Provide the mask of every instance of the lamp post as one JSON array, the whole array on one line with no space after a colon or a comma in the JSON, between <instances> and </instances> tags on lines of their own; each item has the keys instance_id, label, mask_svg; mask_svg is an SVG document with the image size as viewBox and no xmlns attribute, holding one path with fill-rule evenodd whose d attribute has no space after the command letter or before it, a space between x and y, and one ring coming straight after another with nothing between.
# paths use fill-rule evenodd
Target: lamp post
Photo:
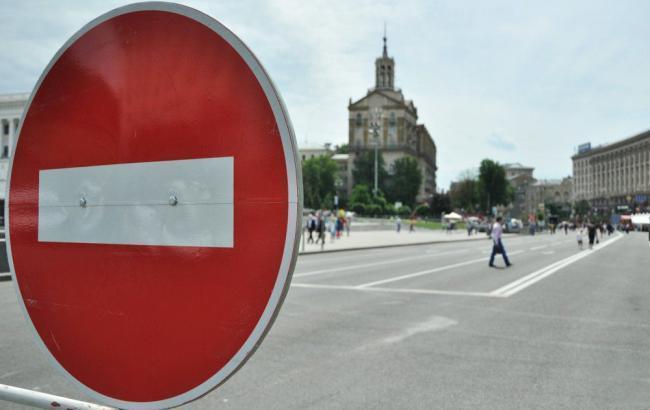
<instances>
[{"instance_id":1,"label":"lamp post","mask_svg":"<svg viewBox=\"0 0 650 410\"><path fill-rule=\"evenodd\" d=\"M374 184L373 195L376 196L378 192L378 157L379 135L379 131L381 127L380 122L382 118L382 113L380 108L375 108L372 113L371 116L370 128L372 129L374 141L375 141L374 160Z\"/></svg>"}]
</instances>

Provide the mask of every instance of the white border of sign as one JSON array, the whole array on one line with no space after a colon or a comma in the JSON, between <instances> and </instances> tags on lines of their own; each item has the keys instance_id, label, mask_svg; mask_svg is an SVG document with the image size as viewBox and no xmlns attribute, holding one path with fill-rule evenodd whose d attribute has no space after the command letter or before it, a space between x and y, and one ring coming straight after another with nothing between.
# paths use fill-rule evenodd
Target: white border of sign
<instances>
[{"instance_id":1,"label":"white border of sign","mask_svg":"<svg viewBox=\"0 0 650 410\"><path fill-rule=\"evenodd\" d=\"M274 114L281 136L286 166L288 190L288 218L284 251L277 279L268 303L259 321L242 347L223 368L203 383L180 395L163 400L150 402L129 402L106 396L93 390L76 379L54 358L39 336L28 314L19 288L18 279L15 272L11 250L10 229L6 228L7 253L15 288L21 308L27 319L36 340L54 366L85 393L93 399L114 407L142 410L168 408L178 406L201 397L220 385L236 372L250 357L261 343L276 317L288 290L298 253L299 238L301 233L302 203L302 179L294 133L286 107L271 79L255 56L238 37L215 19L195 9L174 3L155 2L133 4L118 8L102 15L88 23L70 38L56 53L41 75L31 95L22 116L15 145L17 149L25 116L29 111L32 101L42 82L62 54L78 39L93 28L110 19L123 14L141 11L162 11L174 13L190 18L211 29L233 47L251 69L264 91ZM6 226L10 226L9 220L10 186L15 150L12 150L7 180L5 210Z\"/></svg>"}]
</instances>

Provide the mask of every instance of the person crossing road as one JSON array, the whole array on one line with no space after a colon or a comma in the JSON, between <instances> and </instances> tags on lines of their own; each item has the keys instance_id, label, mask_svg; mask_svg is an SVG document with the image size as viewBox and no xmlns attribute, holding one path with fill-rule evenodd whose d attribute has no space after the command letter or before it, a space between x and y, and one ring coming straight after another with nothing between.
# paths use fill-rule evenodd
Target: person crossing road
<instances>
[{"instance_id":1,"label":"person crossing road","mask_svg":"<svg viewBox=\"0 0 650 410\"><path fill-rule=\"evenodd\" d=\"M489 267L495 267L494 262L495 256L497 253L501 254L505 262L508 267L512 265L509 260L502 242L502 228L501 223L502 219L501 217L497 217L496 221L493 225L491 231L491 236L493 243L492 251L489 262Z\"/></svg>"}]
</instances>

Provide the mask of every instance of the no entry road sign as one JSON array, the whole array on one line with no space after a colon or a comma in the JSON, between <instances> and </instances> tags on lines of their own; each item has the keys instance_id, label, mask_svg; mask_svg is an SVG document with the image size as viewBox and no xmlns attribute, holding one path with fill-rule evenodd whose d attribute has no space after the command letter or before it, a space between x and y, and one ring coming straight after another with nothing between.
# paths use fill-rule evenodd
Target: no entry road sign
<instances>
[{"instance_id":1,"label":"no entry road sign","mask_svg":"<svg viewBox=\"0 0 650 410\"><path fill-rule=\"evenodd\" d=\"M116 9L88 23L57 52L37 83L24 115L9 173L7 206L9 259L19 298L39 341L57 366L95 400L121 408L148 409L177 406L205 394L231 376L252 354L272 324L288 288L297 252L301 198L296 145L288 114L275 87L254 55L234 34L212 18L190 8L168 3L140 3Z\"/></svg>"}]
</instances>

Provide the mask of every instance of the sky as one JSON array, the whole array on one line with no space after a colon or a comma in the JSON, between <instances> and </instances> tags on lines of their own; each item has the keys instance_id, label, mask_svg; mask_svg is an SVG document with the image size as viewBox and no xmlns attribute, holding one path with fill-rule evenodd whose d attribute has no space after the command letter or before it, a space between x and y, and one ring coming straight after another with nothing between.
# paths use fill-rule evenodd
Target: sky
<instances>
[{"instance_id":1,"label":"sky","mask_svg":"<svg viewBox=\"0 0 650 410\"><path fill-rule=\"evenodd\" d=\"M553 179L571 175L571 157L579 144L590 142L596 146L650 130L650 1L638 1L461 1L409 0L399 1L287 0L231 1L185 1L180 2L212 16L237 34L254 52L276 84L288 108L300 147L317 147L325 143L342 144L348 141L348 102L363 97L374 84L374 60L381 54L384 23L387 27L389 55L395 58L395 84L418 108L419 122L425 124L437 146L438 188L444 189L468 169L475 169L484 157L503 163L517 162L534 167L536 179ZM86 23L105 12L130 2L98 0L72 1L0 0L0 93L31 92L43 69L62 44Z\"/></svg>"}]
</instances>

